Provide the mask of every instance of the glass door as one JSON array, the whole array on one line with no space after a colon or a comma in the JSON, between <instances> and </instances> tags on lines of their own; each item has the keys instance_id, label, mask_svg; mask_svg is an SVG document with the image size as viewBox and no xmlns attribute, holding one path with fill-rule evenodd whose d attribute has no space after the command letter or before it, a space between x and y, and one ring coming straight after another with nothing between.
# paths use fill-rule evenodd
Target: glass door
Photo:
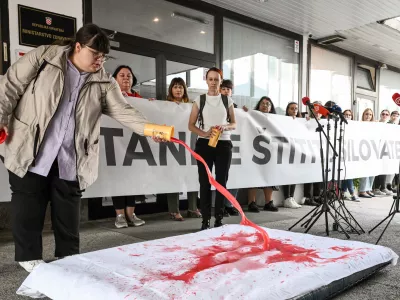
<instances>
[{"instance_id":1,"label":"glass door","mask_svg":"<svg viewBox=\"0 0 400 300\"><path fill-rule=\"evenodd\" d=\"M178 77L182 78L185 82L187 86L189 99L193 101L196 97L202 94L207 93L208 88L205 79L205 75L208 69L208 68L171 61L167 61L167 74L166 78L167 90L166 92L168 93L169 84L173 78Z\"/></svg>"}]
</instances>

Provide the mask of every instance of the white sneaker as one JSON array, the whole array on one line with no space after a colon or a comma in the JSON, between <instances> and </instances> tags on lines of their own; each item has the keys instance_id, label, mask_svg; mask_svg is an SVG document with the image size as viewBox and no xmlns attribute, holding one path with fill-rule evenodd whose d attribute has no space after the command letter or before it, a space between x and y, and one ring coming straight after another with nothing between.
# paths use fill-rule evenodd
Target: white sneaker
<instances>
[{"instance_id":1,"label":"white sneaker","mask_svg":"<svg viewBox=\"0 0 400 300\"><path fill-rule=\"evenodd\" d=\"M393 194L393 192L392 192L385 188L385 189L382 190L383 193L389 196L392 196Z\"/></svg>"},{"instance_id":2,"label":"white sneaker","mask_svg":"<svg viewBox=\"0 0 400 300\"><path fill-rule=\"evenodd\" d=\"M379 190L374 190L373 192L375 196L386 196L386 194Z\"/></svg>"},{"instance_id":3,"label":"white sneaker","mask_svg":"<svg viewBox=\"0 0 400 300\"><path fill-rule=\"evenodd\" d=\"M292 199L295 205L297 205L298 208L301 208L303 206L298 203L296 201L294 197L292 197Z\"/></svg>"},{"instance_id":4,"label":"white sneaker","mask_svg":"<svg viewBox=\"0 0 400 300\"><path fill-rule=\"evenodd\" d=\"M300 205L304 205L305 202L307 198L306 197L302 197L299 203Z\"/></svg>"},{"instance_id":5,"label":"white sneaker","mask_svg":"<svg viewBox=\"0 0 400 300\"><path fill-rule=\"evenodd\" d=\"M24 268L27 272L31 273L35 267L36 268L39 265L43 263L46 263L42 260L31 260L33 261L28 261L18 262L20 266Z\"/></svg>"},{"instance_id":6,"label":"white sneaker","mask_svg":"<svg viewBox=\"0 0 400 300\"><path fill-rule=\"evenodd\" d=\"M126 228L128 227L128 223L127 222L124 214L120 214L116 216L115 224L116 228L120 229L121 228Z\"/></svg>"},{"instance_id":7,"label":"white sneaker","mask_svg":"<svg viewBox=\"0 0 400 300\"><path fill-rule=\"evenodd\" d=\"M129 218L128 221L129 225L131 225L135 226L135 227L144 225L145 223L145 221L139 218L134 214L133 213L131 221Z\"/></svg>"},{"instance_id":8,"label":"white sneaker","mask_svg":"<svg viewBox=\"0 0 400 300\"><path fill-rule=\"evenodd\" d=\"M297 204L295 200L293 200L295 199L291 197L284 200L284 207L289 208L299 208L302 206L298 204Z\"/></svg>"}]
</instances>

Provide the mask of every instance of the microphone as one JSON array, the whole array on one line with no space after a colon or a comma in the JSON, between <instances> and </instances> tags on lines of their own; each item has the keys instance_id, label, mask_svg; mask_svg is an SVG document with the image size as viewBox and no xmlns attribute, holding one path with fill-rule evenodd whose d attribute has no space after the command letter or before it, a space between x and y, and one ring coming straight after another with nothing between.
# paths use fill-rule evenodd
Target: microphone
<instances>
[{"instance_id":1,"label":"microphone","mask_svg":"<svg viewBox=\"0 0 400 300\"><path fill-rule=\"evenodd\" d=\"M303 97L302 100L303 105L305 105L309 107L311 109L313 109L314 108L311 102L310 101L309 97Z\"/></svg>"},{"instance_id":2,"label":"microphone","mask_svg":"<svg viewBox=\"0 0 400 300\"><path fill-rule=\"evenodd\" d=\"M400 106L400 94L398 93L394 93L392 97L393 100L397 106Z\"/></svg>"},{"instance_id":3,"label":"microphone","mask_svg":"<svg viewBox=\"0 0 400 300\"><path fill-rule=\"evenodd\" d=\"M323 116L327 117L328 116L332 118L337 119L337 116L333 115L335 114L330 113L328 109L327 109L323 106L319 104L315 103L313 106L314 111L322 115Z\"/></svg>"},{"instance_id":4,"label":"microphone","mask_svg":"<svg viewBox=\"0 0 400 300\"><path fill-rule=\"evenodd\" d=\"M333 105L331 109L330 110L331 113L336 114L339 116L340 120L346 124L348 124L347 120L344 116L342 112L341 106L340 108L338 105Z\"/></svg>"}]
</instances>

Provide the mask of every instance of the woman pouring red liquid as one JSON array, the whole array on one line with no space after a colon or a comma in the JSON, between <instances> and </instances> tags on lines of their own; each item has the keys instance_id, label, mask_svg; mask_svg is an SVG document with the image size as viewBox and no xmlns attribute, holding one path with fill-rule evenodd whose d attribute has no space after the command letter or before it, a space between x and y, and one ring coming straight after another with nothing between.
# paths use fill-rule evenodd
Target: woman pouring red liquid
<instances>
[{"instance_id":1,"label":"woman pouring red liquid","mask_svg":"<svg viewBox=\"0 0 400 300\"><path fill-rule=\"evenodd\" d=\"M11 205L12 228L15 245L15 260L29 273L42 262L42 233L47 204L51 202L51 212L55 241L55 256L59 258L79 253L79 238L80 202L83 190L92 184L98 177L100 120L102 114L110 116L139 135L143 135L147 120L142 113L127 103L116 81L104 71L103 63L107 60L110 47L108 36L95 24L85 24L76 34L73 40L65 41L63 45L41 46L29 52L12 65L5 75L0 80L0 129L10 136L5 141L5 151L4 164L9 173L9 180L12 192ZM163 139L153 138L158 142Z\"/></svg>"}]
</instances>

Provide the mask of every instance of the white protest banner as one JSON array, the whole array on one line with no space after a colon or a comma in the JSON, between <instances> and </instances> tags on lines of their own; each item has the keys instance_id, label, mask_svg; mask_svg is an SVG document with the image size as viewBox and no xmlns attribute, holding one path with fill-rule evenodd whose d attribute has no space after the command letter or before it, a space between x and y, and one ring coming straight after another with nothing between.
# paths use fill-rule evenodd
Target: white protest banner
<instances>
[{"instance_id":1,"label":"white protest banner","mask_svg":"<svg viewBox=\"0 0 400 300\"><path fill-rule=\"evenodd\" d=\"M316 132L317 124L315 120L295 119L283 116L266 114L256 111L245 112L236 108L237 129L232 132L233 153L227 188L241 188L315 182L322 181L319 134ZM140 137L110 118L103 116L100 140L100 163L98 180L84 192L84 197L100 197L124 195L149 194L195 191L199 189L198 181L197 164L183 147L172 143L154 143L150 138ZM400 155L400 126L373 122L350 122L343 132L345 136L341 177L356 178L382 174L397 174ZM151 123L165 124L175 126L175 136L195 148L196 136L188 132L188 120L192 104L177 104L165 101L148 101L143 99L129 98L129 102L142 112ZM3 165L0 166L0 180L3 193L0 201L10 201L8 177ZM334 124L331 120L331 142L334 142L333 134ZM324 131L327 127L326 120L323 120ZM325 154L326 147L324 142L323 149Z\"/></svg>"}]
</instances>

